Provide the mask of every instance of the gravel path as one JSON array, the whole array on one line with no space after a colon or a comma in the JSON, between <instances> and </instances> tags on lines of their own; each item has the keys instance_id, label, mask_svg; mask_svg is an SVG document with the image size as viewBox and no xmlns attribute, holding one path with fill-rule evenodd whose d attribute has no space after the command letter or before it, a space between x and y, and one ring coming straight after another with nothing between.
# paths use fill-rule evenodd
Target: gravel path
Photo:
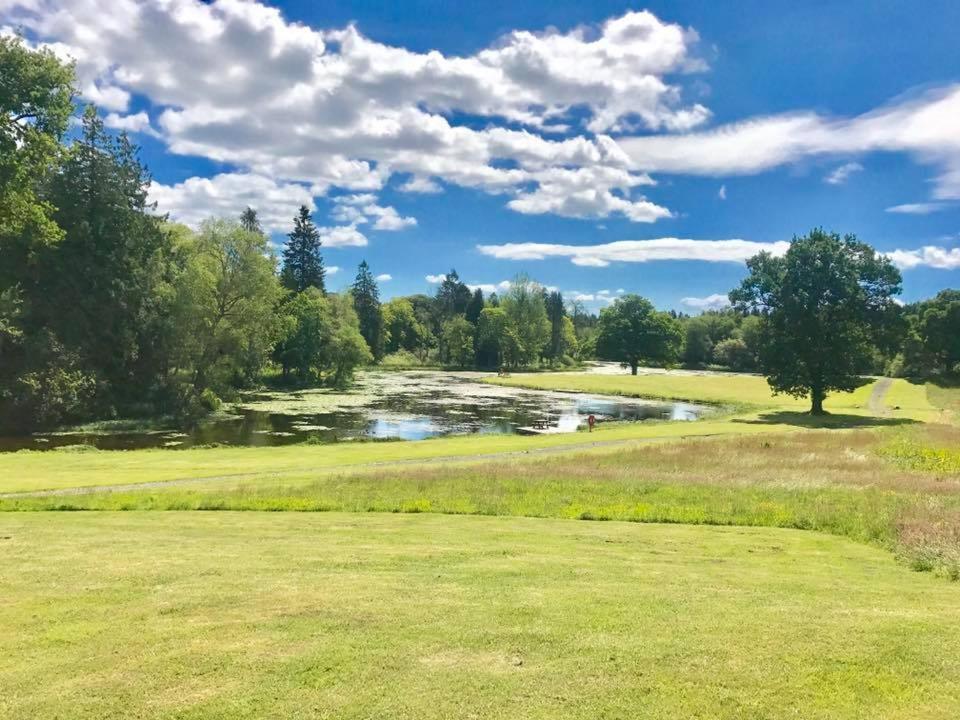
<instances>
[{"instance_id":1,"label":"gravel path","mask_svg":"<svg viewBox=\"0 0 960 720\"><path fill-rule=\"evenodd\" d=\"M892 379L884 377L879 379L875 384L868 402L868 409L873 413L879 416L886 415L887 409L884 399L892 384Z\"/></svg>"}]
</instances>

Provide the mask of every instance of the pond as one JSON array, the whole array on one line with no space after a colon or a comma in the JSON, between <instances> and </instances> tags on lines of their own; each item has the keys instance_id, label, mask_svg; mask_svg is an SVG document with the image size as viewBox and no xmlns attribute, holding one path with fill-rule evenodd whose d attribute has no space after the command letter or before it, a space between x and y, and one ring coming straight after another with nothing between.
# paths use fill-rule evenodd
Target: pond
<instances>
[{"instance_id":1,"label":"pond","mask_svg":"<svg viewBox=\"0 0 960 720\"><path fill-rule=\"evenodd\" d=\"M305 442L332 442L363 439L416 440L445 435L481 433L512 434L542 418L553 431L574 432L592 413L598 421L695 420L710 410L703 406L678 402L662 402L620 397L538 391L504 387L478 382L484 374L431 371L409 372L367 372L361 373L355 385L347 392L316 389L288 392L262 392L246 394L241 402L190 430L136 430L85 428L29 436L0 438L0 450L41 449L67 445L88 444L104 449L125 449L155 447L181 448L211 444L271 446Z\"/></svg>"}]
</instances>

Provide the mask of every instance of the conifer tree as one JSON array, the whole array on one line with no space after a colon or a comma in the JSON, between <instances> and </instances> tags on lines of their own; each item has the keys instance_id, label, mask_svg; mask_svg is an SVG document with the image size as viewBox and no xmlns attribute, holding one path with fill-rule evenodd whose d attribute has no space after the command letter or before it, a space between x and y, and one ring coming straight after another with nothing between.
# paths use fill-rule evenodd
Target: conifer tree
<instances>
[{"instance_id":1,"label":"conifer tree","mask_svg":"<svg viewBox=\"0 0 960 720\"><path fill-rule=\"evenodd\" d=\"M286 288L294 292L301 292L310 287L315 287L325 294L325 271L321 254L321 243L319 231L313 222L309 210L306 206L301 206L298 215L294 220L294 229L288 236L288 240L283 251L283 268L281 274L281 281Z\"/></svg>"},{"instance_id":2,"label":"conifer tree","mask_svg":"<svg viewBox=\"0 0 960 720\"><path fill-rule=\"evenodd\" d=\"M353 303L359 320L360 331L376 361L383 357L383 317L378 288L365 259L359 266L357 275L352 288Z\"/></svg>"}]
</instances>

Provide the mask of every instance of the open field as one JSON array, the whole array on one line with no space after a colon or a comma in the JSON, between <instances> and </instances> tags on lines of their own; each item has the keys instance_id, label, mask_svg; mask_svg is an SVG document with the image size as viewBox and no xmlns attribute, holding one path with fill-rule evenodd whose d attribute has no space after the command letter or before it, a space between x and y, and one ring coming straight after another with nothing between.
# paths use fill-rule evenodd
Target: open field
<instances>
[{"instance_id":1,"label":"open field","mask_svg":"<svg viewBox=\"0 0 960 720\"><path fill-rule=\"evenodd\" d=\"M954 622L960 587L907 571L880 550L823 535L784 530L428 516L277 513L76 513L3 515L0 566L4 594L0 610L0 714L5 718L370 718L503 718L692 717L727 718L954 718L960 701L960 627Z\"/></svg>"},{"instance_id":2,"label":"open field","mask_svg":"<svg viewBox=\"0 0 960 720\"><path fill-rule=\"evenodd\" d=\"M820 530L891 549L916 569L934 569L954 577L960 571L960 431L946 426L915 426L895 432L870 430L806 432L765 436L722 437L595 448L587 451L525 458L521 456L445 464L376 467L333 472L292 473L281 478L259 477L182 485L168 484L148 489L0 499L0 510L260 510L438 513L781 527Z\"/></svg>"}]
</instances>

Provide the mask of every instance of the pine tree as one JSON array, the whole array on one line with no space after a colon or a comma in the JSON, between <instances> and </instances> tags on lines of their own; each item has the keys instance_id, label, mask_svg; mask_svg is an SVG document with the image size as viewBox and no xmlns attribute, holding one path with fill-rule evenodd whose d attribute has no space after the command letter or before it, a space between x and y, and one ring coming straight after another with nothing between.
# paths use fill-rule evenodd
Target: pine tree
<instances>
[{"instance_id":1,"label":"pine tree","mask_svg":"<svg viewBox=\"0 0 960 720\"><path fill-rule=\"evenodd\" d=\"M476 288L465 310L465 317L471 324L476 325L482 311L485 306L483 294L481 288Z\"/></svg>"},{"instance_id":2,"label":"pine tree","mask_svg":"<svg viewBox=\"0 0 960 720\"><path fill-rule=\"evenodd\" d=\"M257 211L253 208L248 206L240 215L240 223L242 228L247 231L263 234L263 230L258 217Z\"/></svg>"},{"instance_id":3,"label":"pine tree","mask_svg":"<svg viewBox=\"0 0 960 720\"><path fill-rule=\"evenodd\" d=\"M376 361L383 357L383 318L378 288L365 259L359 266L357 275L352 288L353 303L359 320L360 331Z\"/></svg>"},{"instance_id":4,"label":"pine tree","mask_svg":"<svg viewBox=\"0 0 960 720\"><path fill-rule=\"evenodd\" d=\"M284 287L295 292L301 292L310 287L315 287L325 294L325 273L321 251L321 243L319 231L313 222L307 207L301 205L298 216L294 220L294 230L288 234L288 240L283 251L283 269L280 277Z\"/></svg>"}]
</instances>

